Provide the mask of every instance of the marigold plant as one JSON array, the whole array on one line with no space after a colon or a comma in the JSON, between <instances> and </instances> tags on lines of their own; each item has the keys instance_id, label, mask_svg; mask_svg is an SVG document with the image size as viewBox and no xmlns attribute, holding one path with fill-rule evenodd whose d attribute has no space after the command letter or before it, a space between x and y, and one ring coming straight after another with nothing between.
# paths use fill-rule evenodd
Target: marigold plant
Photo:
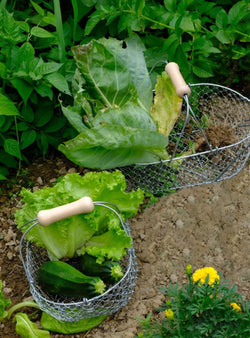
<instances>
[{"instance_id":1,"label":"marigold plant","mask_svg":"<svg viewBox=\"0 0 250 338\"><path fill-rule=\"evenodd\" d=\"M163 317L160 315L161 320L153 319L153 315L149 314L146 319L137 319L141 322L141 327L140 331L136 337L145 338L152 337L159 338L163 337L198 338L207 337L216 338L233 337L241 338L250 337L250 310L248 301L244 301L242 296L236 292L237 286L229 287L230 283L226 280L222 280L220 275L213 267L206 267L196 270L193 274L191 265L187 265L186 272L189 281L182 286L169 284L168 288L160 288L166 297L166 299L158 311L164 313Z\"/></svg>"}]
</instances>

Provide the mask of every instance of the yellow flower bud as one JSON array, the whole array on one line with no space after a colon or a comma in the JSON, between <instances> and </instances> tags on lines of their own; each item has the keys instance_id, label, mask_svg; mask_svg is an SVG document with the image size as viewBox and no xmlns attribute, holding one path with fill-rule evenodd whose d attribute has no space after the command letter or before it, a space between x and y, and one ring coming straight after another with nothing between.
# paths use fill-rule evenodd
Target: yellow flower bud
<instances>
[{"instance_id":1,"label":"yellow flower bud","mask_svg":"<svg viewBox=\"0 0 250 338\"><path fill-rule=\"evenodd\" d=\"M186 269L186 273L189 277L192 273L192 267L189 263L189 265L187 265Z\"/></svg>"},{"instance_id":2,"label":"yellow flower bud","mask_svg":"<svg viewBox=\"0 0 250 338\"><path fill-rule=\"evenodd\" d=\"M172 303L171 304L171 300L167 300L166 303L167 306L170 307L171 307Z\"/></svg>"}]
</instances>

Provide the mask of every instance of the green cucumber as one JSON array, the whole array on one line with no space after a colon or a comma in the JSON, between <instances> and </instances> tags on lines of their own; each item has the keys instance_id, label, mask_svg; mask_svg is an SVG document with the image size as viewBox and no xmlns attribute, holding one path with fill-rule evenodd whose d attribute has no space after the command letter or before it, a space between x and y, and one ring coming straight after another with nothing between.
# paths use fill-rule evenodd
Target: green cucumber
<instances>
[{"instance_id":1,"label":"green cucumber","mask_svg":"<svg viewBox=\"0 0 250 338\"><path fill-rule=\"evenodd\" d=\"M90 276L99 276L104 282L109 283L115 283L119 281L123 276L123 272L122 268L118 262L110 261L104 261L104 262L100 264L96 262L96 257L91 256L87 254L83 254L85 255L80 256L80 270Z\"/></svg>"},{"instance_id":2,"label":"green cucumber","mask_svg":"<svg viewBox=\"0 0 250 338\"><path fill-rule=\"evenodd\" d=\"M105 290L105 284L99 277L87 276L69 264L65 262L61 261L48 261L42 265L38 271L38 281L43 290L49 293L58 295L62 296L75 297L80 297L91 298L98 295L102 294Z\"/></svg>"}]
</instances>

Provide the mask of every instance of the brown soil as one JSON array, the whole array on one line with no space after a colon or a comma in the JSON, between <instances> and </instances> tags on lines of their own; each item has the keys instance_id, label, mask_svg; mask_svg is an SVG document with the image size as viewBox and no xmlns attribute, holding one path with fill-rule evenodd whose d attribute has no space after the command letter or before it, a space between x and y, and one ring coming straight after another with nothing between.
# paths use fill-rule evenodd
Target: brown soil
<instances>
[{"instance_id":1,"label":"brown soil","mask_svg":"<svg viewBox=\"0 0 250 338\"><path fill-rule=\"evenodd\" d=\"M250 191L249 163L236 177L216 184L184 189L170 195L161 198L156 204L151 206L133 218L130 222L139 271L136 288L132 298L128 305L115 314L109 317L101 324L88 332L74 335L51 334L52 337L125 338L130 338L138 332L139 323L135 317L143 318L161 304L163 298L158 289L159 286L167 286L169 282L185 282L185 268L189 263L196 269L206 266L211 266L223 274L223 278L229 278L232 284L237 283L239 292L246 298L250 299L250 213L249 203ZM16 184L8 186L2 185L2 194L0 198L0 278L4 284L3 290L6 297L11 299L14 305L30 296L28 285L18 253L18 238L15 225L14 214L16 208L20 205L18 193L21 187L34 184L33 189L37 189L54 183L56 178L69 172L77 171L83 173L83 170L62 159L56 159L45 162L41 161L30 166L24 176L19 178ZM18 337L12 320L0 325L0 337Z\"/></svg>"}]
</instances>

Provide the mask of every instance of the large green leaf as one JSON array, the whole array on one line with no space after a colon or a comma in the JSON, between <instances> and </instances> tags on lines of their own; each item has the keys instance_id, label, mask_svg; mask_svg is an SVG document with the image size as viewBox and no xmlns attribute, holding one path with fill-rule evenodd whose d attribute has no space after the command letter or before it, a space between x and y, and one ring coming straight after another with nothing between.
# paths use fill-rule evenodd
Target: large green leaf
<instances>
[{"instance_id":1,"label":"large green leaf","mask_svg":"<svg viewBox=\"0 0 250 338\"><path fill-rule=\"evenodd\" d=\"M145 48L141 41L137 35L132 35L131 37L125 40L126 48L123 47L123 42L113 39L102 39L100 40L104 45L121 59L123 63L129 71L133 83L137 91L138 95L138 102L145 110L149 111L152 104L152 100L153 98L151 81L149 75L143 53Z\"/></svg>"},{"instance_id":2,"label":"large green leaf","mask_svg":"<svg viewBox=\"0 0 250 338\"><path fill-rule=\"evenodd\" d=\"M78 67L87 84L88 93L92 100L98 100L103 103L103 108L110 108L123 105L130 100L135 101L137 98L137 94L135 86L131 78L131 74L120 58L114 53L104 46L104 44L99 41L92 40L88 45L76 46L72 48L73 53Z\"/></svg>"},{"instance_id":3,"label":"large green leaf","mask_svg":"<svg viewBox=\"0 0 250 338\"><path fill-rule=\"evenodd\" d=\"M102 101L104 107L123 106L127 101L138 102L144 109L148 111L152 103L152 88L143 53L144 47L139 38L134 35L124 42L116 39L101 39L97 41L93 40L87 45L73 47L73 53L79 69L87 84L87 90L92 99L97 99Z\"/></svg>"},{"instance_id":4,"label":"large green leaf","mask_svg":"<svg viewBox=\"0 0 250 338\"><path fill-rule=\"evenodd\" d=\"M65 156L75 163L90 168L103 169L107 169L134 164L135 163L150 163L168 156L164 152L168 139L164 136L155 131L130 127L111 125L105 125L90 129L87 129L81 133L75 138L60 145L59 150L65 154Z\"/></svg>"},{"instance_id":5,"label":"large green leaf","mask_svg":"<svg viewBox=\"0 0 250 338\"><path fill-rule=\"evenodd\" d=\"M151 131L156 131L156 126L152 118L145 110L141 108L137 105L129 102L122 107L123 108L108 109L104 112L99 112L93 121L93 126L96 127L107 124L112 125L128 127L143 129Z\"/></svg>"},{"instance_id":6,"label":"large green leaf","mask_svg":"<svg viewBox=\"0 0 250 338\"><path fill-rule=\"evenodd\" d=\"M45 329L54 332L66 334L71 334L79 333L90 330L94 327L99 325L103 320L107 318L107 316L101 316L89 318L84 318L78 321L74 322L69 322L58 320L45 312L42 313L41 322L41 326Z\"/></svg>"}]
</instances>

